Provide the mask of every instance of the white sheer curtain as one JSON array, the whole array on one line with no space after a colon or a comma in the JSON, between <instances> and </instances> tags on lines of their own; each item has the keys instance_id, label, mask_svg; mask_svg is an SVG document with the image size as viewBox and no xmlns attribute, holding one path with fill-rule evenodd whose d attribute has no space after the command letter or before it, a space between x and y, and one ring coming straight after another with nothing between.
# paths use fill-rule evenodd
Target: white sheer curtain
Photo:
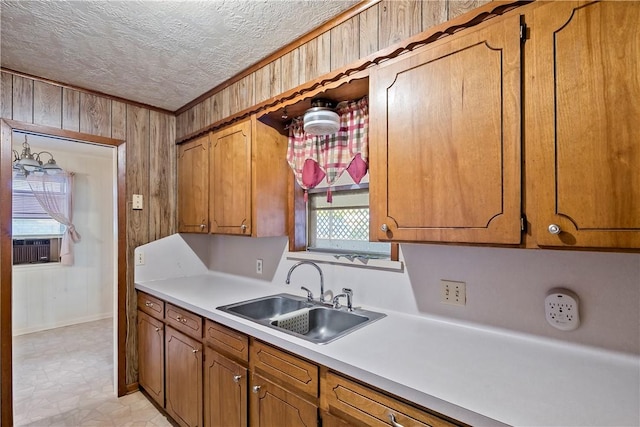
<instances>
[{"instance_id":1,"label":"white sheer curtain","mask_svg":"<svg viewBox=\"0 0 640 427\"><path fill-rule=\"evenodd\" d=\"M27 177L27 181L36 198L46 212L54 219L64 225L66 229L63 235L61 249L61 261L62 265L70 266L74 264L74 256L73 245L81 240L81 237L73 224L73 185L74 173L70 172L63 172L55 175L46 174L40 175L31 174Z\"/></svg>"}]
</instances>

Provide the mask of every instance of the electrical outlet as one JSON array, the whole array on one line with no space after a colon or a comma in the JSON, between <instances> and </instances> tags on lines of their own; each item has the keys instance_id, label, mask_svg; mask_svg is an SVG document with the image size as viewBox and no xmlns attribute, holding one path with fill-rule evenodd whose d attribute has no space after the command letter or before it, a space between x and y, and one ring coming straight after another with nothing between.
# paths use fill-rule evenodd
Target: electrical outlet
<instances>
[{"instance_id":1,"label":"electrical outlet","mask_svg":"<svg viewBox=\"0 0 640 427\"><path fill-rule=\"evenodd\" d=\"M561 288L554 288L549 291L545 299L545 312L546 318L549 324L556 328L565 331L575 330L580 324L579 311L579 300L577 295L573 292L567 289Z\"/></svg>"},{"instance_id":2,"label":"electrical outlet","mask_svg":"<svg viewBox=\"0 0 640 427\"><path fill-rule=\"evenodd\" d=\"M135 265L137 266L144 265L145 263L145 259L144 252L140 250L139 250L135 252Z\"/></svg>"},{"instance_id":3,"label":"electrical outlet","mask_svg":"<svg viewBox=\"0 0 640 427\"><path fill-rule=\"evenodd\" d=\"M263 260L261 259L256 259L256 273L258 274L262 274L263 272Z\"/></svg>"},{"instance_id":4,"label":"electrical outlet","mask_svg":"<svg viewBox=\"0 0 640 427\"><path fill-rule=\"evenodd\" d=\"M466 283L464 282L453 281L441 279L441 297L440 302L442 303L461 306L466 306Z\"/></svg>"}]
</instances>

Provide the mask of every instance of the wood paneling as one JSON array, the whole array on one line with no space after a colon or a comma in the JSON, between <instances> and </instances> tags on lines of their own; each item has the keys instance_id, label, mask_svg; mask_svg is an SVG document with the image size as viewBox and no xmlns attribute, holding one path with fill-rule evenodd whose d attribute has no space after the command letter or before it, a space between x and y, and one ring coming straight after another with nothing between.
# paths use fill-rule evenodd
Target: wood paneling
<instances>
[{"instance_id":1,"label":"wood paneling","mask_svg":"<svg viewBox=\"0 0 640 427\"><path fill-rule=\"evenodd\" d=\"M172 171L175 170L176 155L175 134L175 117L154 111L150 111L149 140L149 175L155 178L149 181L149 233L148 240L153 241L174 233L174 219L176 208L175 198L176 196L175 179Z\"/></svg>"},{"instance_id":2,"label":"wood paneling","mask_svg":"<svg viewBox=\"0 0 640 427\"><path fill-rule=\"evenodd\" d=\"M420 1L414 0L383 0L379 5L380 9L379 20L379 49L381 49L403 40L421 31L421 5Z\"/></svg>"},{"instance_id":3,"label":"wood paneling","mask_svg":"<svg viewBox=\"0 0 640 427\"><path fill-rule=\"evenodd\" d=\"M0 117L5 118L12 118L12 103L13 98L12 94L13 88L13 77L11 74L4 72L1 73L0 88Z\"/></svg>"},{"instance_id":4,"label":"wood paneling","mask_svg":"<svg viewBox=\"0 0 640 427\"><path fill-rule=\"evenodd\" d=\"M428 30L429 28L447 21L448 17L448 2L443 1L421 0L422 14L422 31Z\"/></svg>"},{"instance_id":5,"label":"wood paneling","mask_svg":"<svg viewBox=\"0 0 640 427\"><path fill-rule=\"evenodd\" d=\"M72 89L63 88L62 115L62 129L76 131L76 132L80 131L80 92Z\"/></svg>"},{"instance_id":6,"label":"wood paneling","mask_svg":"<svg viewBox=\"0 0 640 427\"><path fill-rule=\"evenodd\" d=\"M230 86L230 106L229 104L230 113L233 114L243 110L255 104L255 78L254 73L248 76Z\"/></svg>"},{"instance_id":7,"label":"wood paneling","mask_svg":"<svg viewBox=\"0 0 640 427\"><path fill-rule=\"evenodd\" d=\"M112 137L119 139L126 140L127 136L127 104L120 102L116 101L112 101L111 106L112 125L111 132Z\"/></svg>"},{"instance_id":8,"label":"wood paneling","mask_svg":"<svg viewBox=\"0 0 640 427\"><path fill-rule=\"evenodd\" d=\"M60 128L62 116L62 88L52 84L39 81L34 81L34 99L33 103L34 107L33 120L34 124L49 126Z\"/></svg>"},{"instance_id":9,"label":"wood paneling","mask_svg":"<svg viewBox=\"0 0 640 427\"><path fill-rule=\"evenodd\" d=\"M281 58L281 90L286 91L300 85L299 52L300 50L296 49L288 53Z\"/></svg>"},{"instance_id":10,"label":"wood paneling","mask_svg":"<svg viewBox=\"0 0 640 427\"><path fill-rule=\"evenodd\" d=\"M16 120L29 123L33 123L33 80L13 75L13 120Z\"/></svg>"},{"instance_id":11,"label":"wood paneling","mask_svg":"<svg viewBox=\"0 0 640 427\"><path fill-rule=\"evenodd\" d=\"M281 60L277 59L258 70L255 74L255 100L257 104L281 93L281 82L280 78L281 64Z\"/></svg>"},{"instance_id":12,"label":"wood paneling","mask_svg":"<svg viewBox=\"0 0 640 427\"><path fill-rule=\"evenodd\" d=\"M331 70L337 69L356 61L360 56L360 45L359 34L360 20L359 16L356 16L332 29L330 32L331 45L330 60L330 66Z\"/></svg>"},{"instance_id":13,"label":"wood paneling","mask_svg":"<svg viewBox=\"0 0 640 427\"><path fill-rule=\"evenodd\" d=\"M314 79L321 75L328 73L330 70L330 37L331 33L327 32L302 45L298 50L300 63L299 68L300 73L299 78L299 82L306 82Z\"/></svg>"},{"instance_id":14,"label":"wood paneling","mask_svg":"<svg viewBox=\"0 0 640 427\"><path fill-rule=\"evenodd\" d=\"M111 100L88 93L80 93L80 132L85 133L103 136L111 136Z\"/></svg>"},{"instance_id":15,"label":"wood paneling","mask_svg":"<svg viewBox=\"0 0 640 427\"><path fill-rule=\"evenodd\" d=\"M380 5L376 3L376 5L362 12L359 16L360 23L359 34L360 58L370 55L379 50L379 42L378 31L379 21Z\"/></svg>"},{"instance_id":16,"label":"wood paneling","mask_svg":"<svg viewBox=\"0 0 640 427\"><path fill-rule=\"evenodd\" d=\"M134 106L127 105L127 164L136 165L132 167L127 167L127 202L129 206L134 194L139 194L143 196L143 210L129 210L129 220L127 225L128 249L128 259L133 259L135 248L148 242L149 230L149 116L149 110ZM137 339L135 331L136 321L134 279L134 269L130 267L128 271L127 290L127 315L129 319L127 323L127 343L126 347L127 355L126 378L127 384L135 382L137 378Z\"/></svg>"},{"instance_id":17,"label":"wood paneling","mask_svg":"<svg viewBox=\"0 0 640 427\"><path fill-rule=\"evenodd\" d=\"M448 0L448 19L453 19L482 5L492 0Z\"/></svg>"}]
</instances>

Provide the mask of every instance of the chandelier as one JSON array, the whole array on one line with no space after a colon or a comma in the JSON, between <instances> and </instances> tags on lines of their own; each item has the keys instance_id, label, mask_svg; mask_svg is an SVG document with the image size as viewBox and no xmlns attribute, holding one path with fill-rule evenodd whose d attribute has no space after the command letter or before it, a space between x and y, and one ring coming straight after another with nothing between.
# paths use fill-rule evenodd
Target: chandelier
<instances>
[{"instance_id":1,"label":"chandelier","mask_svg":"<svg viewBox=\"0 0 640 427\"><path fill-rule=\"evenodd\" d=\"M12 150L14 157L13 166L16 176L23 176L25 177L31 173L38 175L47 174L54 175L62 172L64 170L58 166L52 154L47 151L42 151L38 153L32 153L29 145L27 141L27 137L25 134L25 140L22 146L22 151L19 155L16 150ZM51 156L45 165L40 157L45 154Z\"/></svg>"}]
</instances>

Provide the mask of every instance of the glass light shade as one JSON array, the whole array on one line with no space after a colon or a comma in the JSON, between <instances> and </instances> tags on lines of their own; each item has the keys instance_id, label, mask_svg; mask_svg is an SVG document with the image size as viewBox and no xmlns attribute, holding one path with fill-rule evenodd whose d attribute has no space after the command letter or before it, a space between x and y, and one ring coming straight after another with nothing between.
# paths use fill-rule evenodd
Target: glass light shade
<instances>
[{"instance_id":1,"label":"glass light shade","mask_svg":"<svg viewBox=\"0 0 640 427\"><path fill-rule=\"evenodd\" d=\"M32 158L21 158L19 162L20 165L26 170L30 172L40 168L41 167L40 163L36 160Z\"/></svg>"},{"instance_id":2,"label":"glass light shade","mask_svg":"<svg viewBox=\"0 0 640 427\"><path fill-rule=\"evenodd\" d=\"M337 113L331 109L326 107L313 107L306 111L304 115L303 124L304 132L315 135L327 135L336 133L340 128L340 119Z\"/></svg>"},{"instance_id":3,"label":"glass light shade","mask_svg":"<svg viewBox=\"0 0 640 427\"><path fill-rule=\"evenodd\" d=\"M42 167L47 174L49 174L54 175L59 173L62 172L62 168L59 167L53 158L49 159L47 163Z\"/></svg>"}]
</instances>

